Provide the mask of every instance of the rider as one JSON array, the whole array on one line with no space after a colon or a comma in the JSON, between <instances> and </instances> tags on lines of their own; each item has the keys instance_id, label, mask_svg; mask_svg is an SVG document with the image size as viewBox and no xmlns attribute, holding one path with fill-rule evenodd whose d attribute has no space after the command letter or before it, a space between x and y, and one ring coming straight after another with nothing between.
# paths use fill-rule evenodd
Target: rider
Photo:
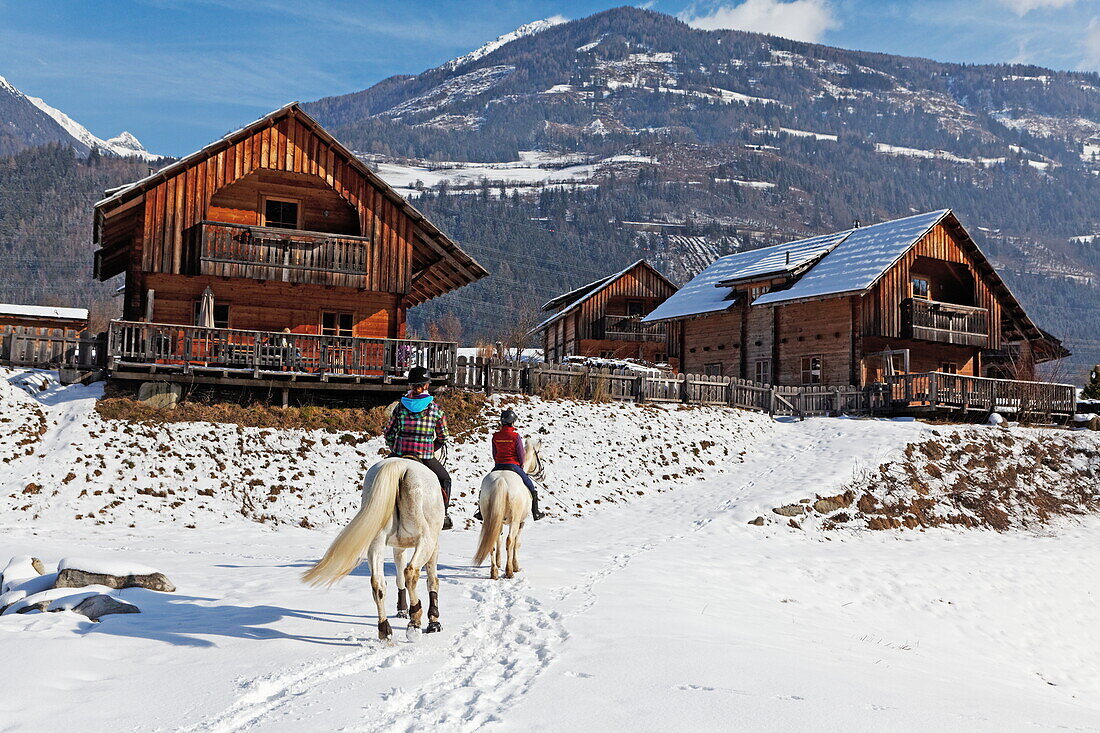
<instances>
[{"instance_id":1,"label":"rider","mask_svg":"<svg viewBox=\"0 0 1100 733\"><path fill-rule=\"evenodd\" d=\"M425 367L414 367L408 375L409 390L395 407L384 433L385 440L392 456L414 458L433 471L439 480L445 504L444 530L452 529L453 524L449 514L449 504L451 492L451 477L443 465L433 453L445 445L449 437L445 414L428 391L430 384L430 373Z\"/></svg>"},{"instance_id":2,"label":"rider","mask_svg":"<svg viewBox=\"0 0 1100 733\"><path fill-rule=\"evenodd\" d=\"M538 504L538 496L534 482L527 474L522 467L525 460L525 449L523 439L514 427L517 417L515 412L510 408L505 408L500 418L500 429L492 436L492 451L495 464L493 470L498 471L502 470L514 472L519 475L523 482L530 492L532 497L532 515L534 520L540 520L544 515L540 510ZM482 520L480 509L475 515L475 519Z\"/></svg>"}]
</instances>

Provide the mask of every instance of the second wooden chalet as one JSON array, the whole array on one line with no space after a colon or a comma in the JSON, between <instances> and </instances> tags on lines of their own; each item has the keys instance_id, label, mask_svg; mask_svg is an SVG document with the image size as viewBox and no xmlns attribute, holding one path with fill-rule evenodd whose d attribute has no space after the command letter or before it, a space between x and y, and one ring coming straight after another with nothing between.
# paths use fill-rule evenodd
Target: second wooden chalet
<instances>
[{"instance_id":1,"label":"second wooden chalet","mask_svg":"<svg viewBox=\"0 0 1100 733\"><path fill-rule=\"evenodd\" d=\"M280 375L334 377L393 376L422 358L419 345L405 340L407 309L480 279L487 271L294 103L282 108L142 180L110 192L94 209L95 276L102 281L124 273L124 319L111 325L110 356L117 374L152 363L160 374L176 366L188 373L211 370L223 379ZM447 364L433 360L430 366L446 372Z\"/></svg>"},{"instance_id":2,"label":"second wooden chalet","mask_svg":"<svg viewBox=\"0 0 1100 733\"><path fill-rule=\"evenodd\" d=\"M545 359L550 363L559 362L566 356L585 356L622 359L629 358L656 363L665 363L678 357L679 324L642 324L643 318L675 292L677 287L643 258L618 272L551 299L542 309L553 314L531 331L542 335Z\"/></svg>"},{"instance_id":3,"label":"second wooden chalet","mask_svg":"<svg viewBox=\"0 0 1100 733\"><path fill-rule=\"evenodd\" d=\"M1035 363L1068 355L1058 342L1036 326L951 210L942 210L730 255L719 259L642 320L644 324L681 323L681 369L686 372L731 376L777 385L863 385L879 381L890 373L939 371L966 375L1029 378ZM1014 374L1000 373L1008 361L1016 365Z\"/></svg>"}]
</instances>

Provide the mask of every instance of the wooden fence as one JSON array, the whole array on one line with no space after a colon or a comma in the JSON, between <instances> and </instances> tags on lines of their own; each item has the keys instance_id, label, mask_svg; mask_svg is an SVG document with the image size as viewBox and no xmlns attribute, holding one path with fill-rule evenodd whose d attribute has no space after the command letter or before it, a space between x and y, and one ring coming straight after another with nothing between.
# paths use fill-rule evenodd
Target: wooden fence
<instances>
[{"instance_id":1,"label":"wooden fence","mask_svg":"<svg viewBox=\"0 0 1100 733\"><path fill-rule=\"evenodd\" d=\"M105 364L106 344L105 336L86 333L76 334L58 329L45 329L26 327L16 327L0 336L0 365L46 369L71 368L86 371L102 368Z\"/></svg>"},{"instance_id":2,"label":"wooden fence","mask_svg":"<svg viewBox=\"0 0 1100 733\"><path fill-rule=\"evenodd\" d=\"M772 386L729 377L590 367L580 365L532 363L477 357L458 357L453 386L492 394L496 392L642 402L720 405L765 412L770 415L804 417L849 414L890 415L930 412L945 414L964 412L986 413L997 411L1025 420L1060 420L1074 414L1076 407L1076 389L1071 385L992 379L940 373L901 374L868 386Z\"/></svg>"}]
</instances>

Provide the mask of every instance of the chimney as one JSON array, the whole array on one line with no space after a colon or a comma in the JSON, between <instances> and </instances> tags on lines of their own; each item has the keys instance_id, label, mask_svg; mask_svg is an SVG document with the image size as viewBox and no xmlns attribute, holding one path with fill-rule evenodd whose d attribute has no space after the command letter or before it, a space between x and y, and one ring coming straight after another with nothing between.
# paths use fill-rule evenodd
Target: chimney
<instances>
[{"instance_id":1,"label":"chimney","mask_svg":"<svg viewBox=\"0 0 1100 733\"><path fill-rule=\"evenodd\" d=\"M790 263L790 254L789 250L787 251L786 252L786 264L789 265Z\"/></svg>"},{"instance_id":2,"label":"chimney","mask_svg":"<svg viewBox=\"0 0 1100 733\"><path fill-rule=\"evenodd\" d=\"M854 219L853 222L853 228L860 228L861 226L861 221L858 219Z\"/></svg>"}]
</instances>

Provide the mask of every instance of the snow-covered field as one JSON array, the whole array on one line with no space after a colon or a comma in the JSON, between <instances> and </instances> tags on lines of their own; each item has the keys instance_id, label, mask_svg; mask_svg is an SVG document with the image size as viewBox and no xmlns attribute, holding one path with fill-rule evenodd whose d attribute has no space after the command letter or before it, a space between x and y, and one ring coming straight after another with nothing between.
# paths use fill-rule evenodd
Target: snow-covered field
<instances>
[{"instance_id":1,"label":"snow-covered field","mask_svg":"<svg viewBox=\"0 0 1100 733\"><path fill-rule=\"evenodd\" d=\"M946 529L874 532L748 523L785 503L838 492L934 429L917 422L834 419L781 422L736 411L532 402L516 406L527 429L544 427L551 487L570 511L546 498L553 517L526 530L519 580L495 582L469 563L477 533L464 529L443 534L441 605L444 633L406 642L398 619L392 646L377 641L365 567L330 590L308 589L296 577L317 558L357 501L359 468L373 459L377 446L330 435L190 424L149 427L104 422L91 411L96 389L49 387L35 399L11 386L8 372L0 382L2 421L0 560L25 553L52 561L71 555L126 559L167 573L177 592L115 591L120 598L137 597L143 613L108 617L98 624L66 611L0 617L0 731L473 730L967 730L1100 729L1100 642L1095 593L1100 582L1099 519L1059 520L1029 532ZM489 463L477 442L457 448L451 457L464 518L474 481ZM259 499L280 484L265 524L241 516L242 478ZM1082 434L1081 451L1096 451L1096 438ZM1032 431L1012 429L1015 439L1027 442ZM117 500L124 503L100 515L98 508ZM304 516L320 529L294 526ZM19 439L4 438L28 422Z\"/></svg>"}]
</instances>

